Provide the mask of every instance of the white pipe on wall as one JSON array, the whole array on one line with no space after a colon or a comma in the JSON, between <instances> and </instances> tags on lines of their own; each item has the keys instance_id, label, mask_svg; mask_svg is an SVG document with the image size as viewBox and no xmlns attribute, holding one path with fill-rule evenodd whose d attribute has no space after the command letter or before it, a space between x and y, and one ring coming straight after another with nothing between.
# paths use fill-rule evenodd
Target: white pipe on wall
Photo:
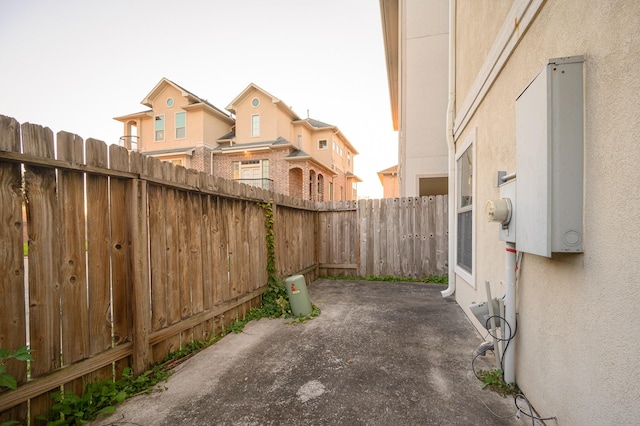
<instances>
[{"instance_id":1,"label":"white pipe on wall","mask_svg":"<svg viewBox=\"0 0 640 426\"><path fill-rule=\"evenodd\" d=\"M506 242L506 273L505 278L506 282L505 305L505 318L507 325L502 328L502 339L509 339L508 346L504 352L503 357L504 379L506 383L515 383L515 354L516 346L514 337L514 333L517 327L516 322L516 249L514 243Z\"/></svg>"},{"instance_id":2,"label":"white pipe on wall","mask_svg":"<svg viewBox=\"0 0 640 426\"><path fill-rule=\"evenodd\" d=\"M455 142L453 129L454 125L456 89L456 52L455 48L456 44L456 0L449 0L449 54L448 60L449 66L448 89L449 90L447 116L446 132L446 136L448 148L448 226L449 233L448 246L448 288L440 292L444 298L454 294L456 285L455 272L455 264L456 260L455 251L456 232L455 197Z\"/></svg>"}]
</instances>

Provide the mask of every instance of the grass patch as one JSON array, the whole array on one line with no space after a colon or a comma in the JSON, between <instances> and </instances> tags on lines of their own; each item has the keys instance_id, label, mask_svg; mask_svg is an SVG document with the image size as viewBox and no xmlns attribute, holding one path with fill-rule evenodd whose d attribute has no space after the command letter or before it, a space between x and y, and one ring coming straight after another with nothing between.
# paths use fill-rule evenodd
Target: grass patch
<instances>
[{"instance_id":1,"label":"grass patch","mask_svg":"<svg viewBox=\"0 0 640 426\"><path fill-rule=\"evenodd\" d=\"M367 281L390 282L414 282L427 283L444 284L448 284L448 275L435 275L424 278L420 278L418 279L414 278L398 277L388 275L382 276L378 276L370 275L365 277L347 276L327 276L322 278L333 280L350 280Z\"/></svg>"}]
</instances>

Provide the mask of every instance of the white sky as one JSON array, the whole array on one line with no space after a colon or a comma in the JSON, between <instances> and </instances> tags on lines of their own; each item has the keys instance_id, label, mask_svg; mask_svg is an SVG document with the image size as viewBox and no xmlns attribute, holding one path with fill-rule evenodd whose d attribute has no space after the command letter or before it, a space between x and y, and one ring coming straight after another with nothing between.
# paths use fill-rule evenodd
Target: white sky
<instances>
[{"instance_id":1,"label":"white sky","mask_svg":"<svg viewBox=\"0 0 640 426\"><path fill-rule=\"evenodd\" d=\"M301 117L311 117L337 126L360 153L355 159L355 172L364 182L359 184L359 196L382 197L382 188L376 173L397 163L397 134L392 127L379 6L376 0L185 0L181 1L119 0L96 1L82 0L0 0L0 114L49 127L55 132L63 130L115 144L123 133L122 125L114 117L148 109L139 103L164 76L223 110L251 82L285 102Z\"/></svg>"}]
</instances>

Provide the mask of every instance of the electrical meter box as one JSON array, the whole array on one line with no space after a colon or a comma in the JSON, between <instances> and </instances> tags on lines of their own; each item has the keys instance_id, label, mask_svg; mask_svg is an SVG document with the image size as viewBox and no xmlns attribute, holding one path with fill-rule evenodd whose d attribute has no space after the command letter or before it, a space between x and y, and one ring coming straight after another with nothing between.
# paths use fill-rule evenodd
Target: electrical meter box
<instances>
[{"instance_id":1,"label":"electrical meter box","mask_svg":"<svg viewBox=\"0 0 640 426\"><path fill-rule=\"evenodd\" d=\"M499 240L507 242L516 243L516 222L515 207L517 206L516 199L516 180L512 180L500 185L500 195L501 199L505 199L510 201L510 219L507 224L501 224L499 231Z\"/></svg>"},{"instance_id":2,"label":"electrical meter box","mask_svg":"<svg viewBox=\"0 0 640 426\"><path fill-rule=\"evenodd\" d=\"M583 127L584 123L583 104L583 56L552 59L516 99L516 152L517 168L516 191L517 195L516 230L518 251L549 257L554 253L581 253L583 249L583 179L584 157Z\"/></svg>"}]
</instances>

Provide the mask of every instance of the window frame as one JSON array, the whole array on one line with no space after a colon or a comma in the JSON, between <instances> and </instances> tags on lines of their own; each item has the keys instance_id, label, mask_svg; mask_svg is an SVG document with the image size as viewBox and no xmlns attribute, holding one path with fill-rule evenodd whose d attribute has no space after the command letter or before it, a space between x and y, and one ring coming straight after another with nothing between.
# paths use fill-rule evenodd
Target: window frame
<instances>
[{"instance_id":1,"label":"window frame","mask_svg":"<svg viewBox=\"0 0 640 426\"><path fill-rule=\"evenodd\" d=\"M260 114L252 114L251 117L251 137L259 137L260 135Z\"/></svg>"},{"instance_id":2,"label":"window frame","mask_svg":"<svg viewBox=\"0 0 640 426\"><path fill-rule=\"evenodd\" d=\"M187 122L186 117L186 111L175 112L175 138L176 140L181 139L186 139L187 135L186 134L186 126ZM178 116L181 115L184 117L184 125L180 127L178 127ZM178 133L179 128L180 129L184 129L184 135L179 137Z\"/></svg>"},{"instance_id":3,"label":"window frame","mask_svg":"<svg viewBox=\"0 0 640 426\"><path fill-rule=\"evenodd\" d=\"M456 228L455 251L455 273L463 279L468 284L474 288L476 287L474 278L476 269L476 251L475 246L477 225L476 224L476 186L477 182L476 151L476 128L472 131L456 151L455 160L455 197L456 219L453 224ZM461 214L471 212L471 239L470 243L471 247L471 270L469 271L459 263L458 256L459 240L460 242L459 218ZM461 206L461 195L462 184L460 177L461 171L459 165L459 160L471 148L471 168L470 172L471 180L471 202L469 205Z\"/></svg>"},{"instance_id":4,"label":"window frame","mask_svg":"<svg viewBox=\"0 0 640 426\"><path fill-rule=\"evenodd\" d=\"M166 124L165 116L164 114L154 115L154 138L155 142L165 141L166 134L165 136ZM158 122L159 120L162 124L162 129L158 130ZM160 139L158 136L158 132L162 132L162 136Z\"/></svg>"},{"instance_id":5,"label":"window frame","mask_svg":"<svg viewBox=\"0 0 640 426\"><path fill-rule=\"evenodd\" d=\"M318 150L327 150L328 148L328 140L326 139L318 139ZM321 142L324 142L324 147L321 147Z\"/></svg>"}]
</instances>

